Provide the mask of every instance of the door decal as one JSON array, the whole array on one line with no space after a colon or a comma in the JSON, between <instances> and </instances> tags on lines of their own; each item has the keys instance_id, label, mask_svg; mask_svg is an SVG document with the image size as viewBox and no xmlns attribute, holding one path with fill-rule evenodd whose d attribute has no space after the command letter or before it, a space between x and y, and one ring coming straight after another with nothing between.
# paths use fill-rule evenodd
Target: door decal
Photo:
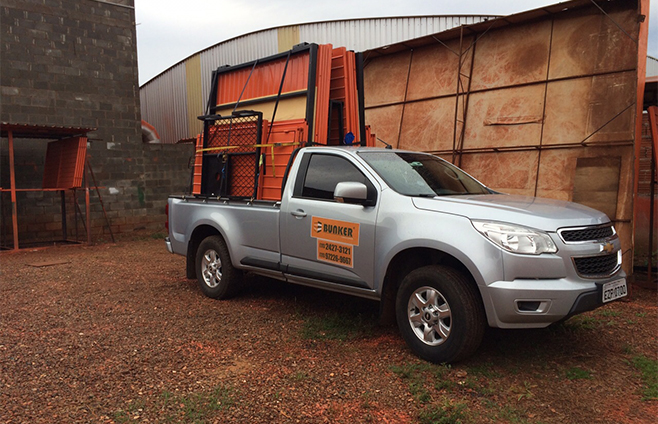
<instances>
[{"instance_id":1,"label":"door decal","mask_svg":"<svg viewBox=\"0 0 658 424\"><path fill-rule=\"evenodd\" d=\"M329 219L312 216L311 233L311 237L348 244L355 246L359 246L359 224L350 222Z\"/></svg>"},{"instance_id":2,"label":"door decal","mask_svg":"<svg viewBox=\"0 0 658 424\"><path fill-rule=\"evenodd\" d=\"M311 228L311 237L317 238L317 260L353 268L353 261L354 247L359 245L359 224L355 223L318 217L312 217Z\"/></svg>"}]
</instances>

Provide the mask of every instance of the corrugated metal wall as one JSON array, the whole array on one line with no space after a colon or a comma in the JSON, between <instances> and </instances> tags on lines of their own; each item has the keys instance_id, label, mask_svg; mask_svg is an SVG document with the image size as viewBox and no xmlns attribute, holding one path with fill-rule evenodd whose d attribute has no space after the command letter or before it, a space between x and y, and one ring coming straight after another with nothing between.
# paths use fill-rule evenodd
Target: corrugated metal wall
<instances>
[{"instance_id":1,"label":"corrugated metal wall","mask_svg":"<svg viewBox=\"0 0 658 424\"><path fill-rule=\"evenodd\" d=\"M647 66L646 73L647 77L656 76L658 76L658 59L648 56L647 59Z\"/></svg>"},{"instance_id":2,"label":"corrugated metal wall","mask_svg":"<svg viewBox=\"0 0 658 424\"><path fill-rule=\"evenodd\" d=\"M187 99L186 62L181 62L160 75L156 84L147 84L140 88L140 98L142 118L156 128L163 142L174 143L180 139L189 137Z\"/></svg>"},{"instance_id":3,"label":"corrugated metal wall","mask_svg":"<svg viewBox=\"0 0 658 424\"><path fill-rule=\"evenodd\" d=\"M194 55L170 68L141 87L140 95L142 118L156 128L163 143L174 143L181 139L193 137L201 130L196 117L203 114L210 90L212 71L222 65L235 65L275 54L284 51L301 42L309 42L321 44L329 43L356 51L360 51L395 43L439 32L462 25L470 24L493 18L493 16L430 16L426 17L408 17L361 19L303 24L265 30L249 34L220 43Z\"/></svg>"},{"instance_id":4,"label":"corrugated metal wall","mask_svg":"<svg viewBox=\"0 0 658 424\"><path fill-rule=\"evenodd\" d=\"M358 52L440 32L462 25L472 24L495 17L489 16L429 16L424 17L384 18L312 23L299 26L300 40L321 44L330 43L336 46L342 46Z\"/></svg>"}]
</instances>

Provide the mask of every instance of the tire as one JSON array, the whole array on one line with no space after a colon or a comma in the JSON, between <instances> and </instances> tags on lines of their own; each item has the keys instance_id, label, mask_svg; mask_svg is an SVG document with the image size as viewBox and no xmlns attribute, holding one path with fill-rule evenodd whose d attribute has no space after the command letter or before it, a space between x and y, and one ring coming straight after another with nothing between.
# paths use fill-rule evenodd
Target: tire
<instances>
[{"instance_id":1,"label":"tire","mask_svg":"<svg viewBox=\"0 0 658 424\"><path fill-rule=\"evenodd\" d=\"M436 363L451 363L466 359L476 351L482 340L486 326L486 317L477 288L461 273L449 267L434 265L414 270L403 279L396 298L396 315L398 326L403 338L414 353L425 360Z\"/></svg>"},{"instance_id":2,"label":"tire","mask_svg":"<svg viewBox=\"0 0 658 424\"><path fill-rule=\"evenodd\" d=\"M234 268L231 261L227 246L220 236L211 236L206 238L201 242L197 251L195 260L197 280L201 291L207 296L214 299L225 299L230 297L235 293L241 279L242 273Z\"/></svg>"}]
</instances>

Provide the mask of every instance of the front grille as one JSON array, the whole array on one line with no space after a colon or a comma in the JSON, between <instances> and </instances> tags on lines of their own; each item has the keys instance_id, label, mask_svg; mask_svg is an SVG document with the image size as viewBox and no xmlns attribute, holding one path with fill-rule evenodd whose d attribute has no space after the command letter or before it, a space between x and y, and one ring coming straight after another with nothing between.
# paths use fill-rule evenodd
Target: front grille
<instances>
[{"instance_id":1,"label":"front grille","mask_svg":"<svg viewBox=\"0 0 658 424\"><path fill-rule=\"evenodd\" d=\"M584 277L594 277L609 276L616 272L619 266L619 256L617 252L612 254L591 257L577 258L573 258L578 274Z\"/></svg>"},{"instance_id":2,"label":"front grille","mask_svg":"<svg viewBox=\"0 0 658 424\"><path fill-rule=\"evenodd\" d=\"M603 240L614 235L614 231L612 226L605 226L603 227L592 227L569 230L561 230L559 233L565 243Z\"/></svg>"}]
</instances>

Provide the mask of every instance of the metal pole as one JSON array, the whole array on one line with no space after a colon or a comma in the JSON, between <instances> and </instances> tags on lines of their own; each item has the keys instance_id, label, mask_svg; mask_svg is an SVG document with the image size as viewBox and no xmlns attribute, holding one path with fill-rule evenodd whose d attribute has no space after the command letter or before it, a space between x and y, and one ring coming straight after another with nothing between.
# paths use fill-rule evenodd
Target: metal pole
<instances>
[{"instance_id":1,"label":"metal pole","mask_svg":"<svg viewBox=\"0 0 658 424\"><path fill-rule=\"evenodd\" d=\"M91 245L91 230L90 207L90 196L89 179L87 173L85 173L85 195L86 217L87 243L89 245ZM86 158L85 161L86 163Z\"/></svg>"},{"instance_id":2,"label":"metal pole","mask_svg":"<svg viewBox=\"0 0 658 424\"><path fill-rule=\"evenodd\" d=\"M455 110L453 126L453 145L451 163L454 164L456 163L457 133L458 116L459 108L460 86L462 85L461 78L461 72L463 52L463 25L460 28L460 43L458 63L457 72L457 82L455 94Z\"/></svg>"},{"instance_id":3,"label":"metal pole","mask_svg":"<svg viewBox=\"0 0 658 424\"><path fill-rule=\"evenodd\" d=\"M656 177L655 172L658 165L658 107L652 106L647 109L649 120L650 132L652 141L651 170L650 193L650 219L648 265L648 282L652 284L653 252L654 222L654 213L655 191Z\"/></svg>"},{"instance_id":4,"label":"metal pole","mask_svg":"<svg viewBox=\"0 0 658 424\"><path fill-rule=\"evenodd\" d=\"M67 222L66 217L67 219L66 208L66 192L65 190L61 190L61 203L62 225L62 240L65 241L67 240Z\"/></svg>"},{"instance_id":5,"label":"metal pole","mask_svg":"<svg viewBox=\"0 0 658 424\"><path fill-rule=\"evenodd\" d=\"M11 203L12 214L13 236L13 246L14 250L19 250L18 230L17 215L16 192L15 171L14 152L13 131L9 129L8 134L9 150L10 172L10 181Z\"/></svg>"},{"instance_id":6,"label":"metal pole","mask_svg":"<svg viewBox=\"0 0 658 424\"><path fill-rule=\"evenodd\" d=\"M91 163L87 159L87 166L90 174L92 178L93 183L100 202L107 227L111 237L113 244L115 241L109 220L107 216L107 213L103 202L102 197L97 184ZM259 127L260 129L260 124Z\"/></svg>"},{"instance_id":7,"label":"metal pole","mask_svg":"<svg viewBox=\"0 0 658 424\"><path fill-rule=\"evenodd\" d=\"M648 262L648 268L647 279L650 284L653 282L652 274L653 264L653 248L654 226L654 213L655 191L656 175L655 177L656 165L655 157L656 156L652 155L651 160L651 170L650 193L650 210L649 239Z\"/></svg>"},{"instance_id":8,"label":"metal pole","mask_svg":"<svg viewBox=\"0 0 658 424\"><path fill-rule=\"evenodd\" d=\"M75 234L75 241L77 242L79 241L79 237L78 216L78 208L79 210L77 203L77 191L74 187L73 189L72 204L74 212Z\"/></svg>"}]
</instances>

